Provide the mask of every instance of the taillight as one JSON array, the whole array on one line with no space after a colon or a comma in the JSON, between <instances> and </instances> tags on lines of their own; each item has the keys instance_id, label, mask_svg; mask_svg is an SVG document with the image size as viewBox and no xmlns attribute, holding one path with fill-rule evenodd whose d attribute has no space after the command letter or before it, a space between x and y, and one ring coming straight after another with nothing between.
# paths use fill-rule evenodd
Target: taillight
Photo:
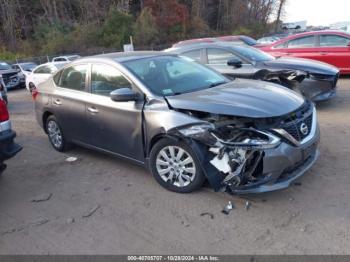
<instances>
[{"instance_id":1,"label":"taillight","mask_svg":"<svg viewBox=\"0 0 350 262\"><path fill-rule=\"evenodd\" d=\"M31 93L33 100L37 100L36 99L39 94L39 93L36 88L32 90Z\"/></svg>"},{"instance_id":2,"label":"taillight","mask_svg":"<svg viewBox=\"0 0 350 262\"><path fill-rule=\"evenodd\" d=\"M5 101L2 99L0 99L0 122L3 122L9 120L9 115L7 107Z\"/></svg>"}]
</instances>

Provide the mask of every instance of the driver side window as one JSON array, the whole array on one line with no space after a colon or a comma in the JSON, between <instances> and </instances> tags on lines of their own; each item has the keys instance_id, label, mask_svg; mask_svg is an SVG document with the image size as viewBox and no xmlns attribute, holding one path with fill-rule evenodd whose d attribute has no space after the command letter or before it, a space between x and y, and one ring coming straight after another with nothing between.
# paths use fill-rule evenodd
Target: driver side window
<instances>
[{"instance_id":1,"label":"driver side window","mask_svg":"<svg viewBox=\"0 0 350 262\"><path fill-rule=\"evenodd\" d=\"M105 96L110 96L111 92L117 89L124 88L132 88L131 83L115 68L108 65L96 64L92 66L91 79L91 90L92 94L100 95Z\"/></svg>"},{"instance_id":2,"label":"driver side window","mask_svg":"<svg viewBox=\"0 0 350 262\"><path fill-rule=\"evenodd\" d=\"M210 64L223 65L227 65L227 62L231 59L236 58L234 59L242 60L234 54L228 51L220 49L208 48L207 51L208 59L208 63Z\"/></svg>"}]
</instances>

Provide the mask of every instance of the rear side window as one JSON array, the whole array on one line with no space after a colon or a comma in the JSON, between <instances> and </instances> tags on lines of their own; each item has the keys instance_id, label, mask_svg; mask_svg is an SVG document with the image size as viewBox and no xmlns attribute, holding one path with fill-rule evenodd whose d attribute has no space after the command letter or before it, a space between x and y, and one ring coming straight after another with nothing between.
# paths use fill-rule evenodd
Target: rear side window
<instances>
[{"instance_id":1,"label":"rear side window","mask_svg":"<svg viewBox=\"0 0 350 262\"><path fill-rule=\"evenodd\" d=\"M52 69L48 66L42 66L38 68L34 71L34 74L50 74L52 73Z\"/></svg>"},{"instance_id":2,"label":"rear side window","mask_svg":"<svg viewBox=\"0 0 350 262\"><path fill-rule=\"evenodd\" d=\"M320 46L346 46L350 43L350 39L342 36L334 35L321 35L320 38Z\"/></svg>"},{"instance_id":3,"label":"rear side window","mask_svg":"<svg viewBox=\"0 0 350 262\"><path fill-rule=\"evenodd\" d=\"M233 58L241 59L238 57L230 52L225 50L219 49L209 48L211 49L207 49L208 60L209 64L224 64L226 65L229 60Z\"/></svg>"},{"instance_id":4,"label":"rear side window","mask_svg":"<svg viewBox=\"0 0 350 262\"><path fill-rule=\"evenodd\" d=\"M315 37L313 36L305 36L307 37L296 38L298 39L290 40L288 43L288 48L310 48L315 46Z\"/></svg>"},{"instance_id":5,"label":"rear side window","mask_svg":"<svg viewBox=\"0 0 350 262\"><path fill-rule=\"evenodd\" d=\"M85 91L86 83L86 77L88 66L89 65L76 65L67 68L62 72L61 77L59 82L59 86L62 87L74 90L81 91Z\"/></svg>"},{"instance_id":6,"label":"rear side window","mask_svg":"<svg viewBox=\"0 0 350 262\"><path fill-rule=\"evenodd\" d=\"M199 61L201 60L201 49L197 50L194 50L182 53L181 55L188 57L194 60Z\"/></svg>"},{"instance_id":7,"label":"rear side window","mask_svg":"<svg viewBox=\"0 0 350 262\"><path fill-rule=\"evenodd\" d=\"M131 83L122 75L120 71L113 67L109 65L96 64L92 66L91 79L91 92L97 95L110 96L111 92L117 89L124 88L132 88Z\"/></svg>"}]
</instances>

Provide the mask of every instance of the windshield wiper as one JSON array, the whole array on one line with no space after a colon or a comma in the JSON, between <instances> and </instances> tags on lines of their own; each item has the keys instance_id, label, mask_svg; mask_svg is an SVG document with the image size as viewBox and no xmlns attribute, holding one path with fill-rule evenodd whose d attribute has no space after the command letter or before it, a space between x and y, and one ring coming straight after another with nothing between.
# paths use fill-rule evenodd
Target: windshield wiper
<instances>
[{"instance_id":1,"label":"windshield wiper","mask_svg":"<svg viewBox=\"0 0 350 262\"><path fill-rule=\"evenodd\" d=\"M211 83L208 87L208 88L212 88L223 84L228 83L225 81L219 81L221 82Z\"/></svg>"}]
</instances>

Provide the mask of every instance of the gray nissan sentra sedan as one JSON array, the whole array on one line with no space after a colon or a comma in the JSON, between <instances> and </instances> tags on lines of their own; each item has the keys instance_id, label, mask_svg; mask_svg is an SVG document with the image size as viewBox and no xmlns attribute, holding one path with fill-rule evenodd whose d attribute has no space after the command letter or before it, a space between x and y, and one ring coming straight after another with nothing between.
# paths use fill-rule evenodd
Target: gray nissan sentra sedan
<instances>
[{"instance_id":1,"label":"gray nissan sentra sedan","mask_svg":"<svg viewBox=\"0 0 350 262\"><path fill-rule=\"evenodd\" d=\"M229 80L215 71L197 63L175 55L158 52L132 52L109 54L80 59L66 66L41 85L33 92L37 120L47 134L53 147L60 152L69 149L70 145L75 144L131 160L147 167L161 186L173 191L183 193L191 192L201 187L206 179L215 190L225 190L230 193L258 193L286 188L293 181L306 172L315 162L318 156L319 129L314 105L296 93L285 88L271 83L245 79Z\"/></svg>"}]
</instances>

